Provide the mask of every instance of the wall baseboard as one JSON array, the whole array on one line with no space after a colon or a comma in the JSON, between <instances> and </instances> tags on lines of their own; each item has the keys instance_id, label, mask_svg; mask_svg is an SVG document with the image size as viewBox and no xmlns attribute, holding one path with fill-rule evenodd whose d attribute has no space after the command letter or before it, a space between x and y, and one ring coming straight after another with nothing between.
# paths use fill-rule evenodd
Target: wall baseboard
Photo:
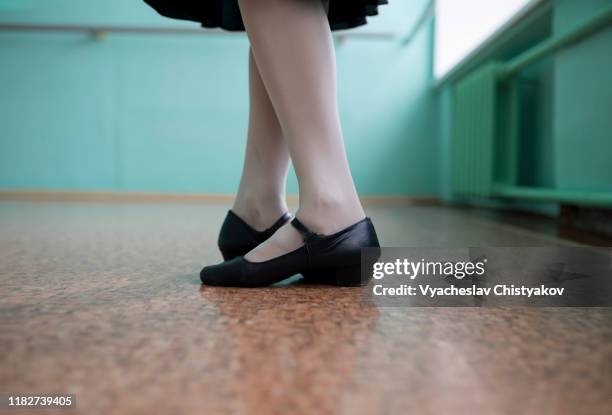
<instances>
[{"instance_id":1,"label":"wall baseboard","mask_svg":"<svg viewBox=\"0 0 612 415\"><path fill-rule=\"evenodd\" d=\"M188 203L213 203L230 204L236 195L230 194L202 193L164 193L142 192L96 191L40 190L0 190L0 201L61 202L119 203L158 203L165 202ZM398 206L407 205L428 206L442 204L437 196L429 195L416 195L412 196L402 195L365 195L359 197L365 206L385 206L389 205ZM298 195L287 195L288 204L296 205L298 201Z\"/></svg>"}]
</instances>

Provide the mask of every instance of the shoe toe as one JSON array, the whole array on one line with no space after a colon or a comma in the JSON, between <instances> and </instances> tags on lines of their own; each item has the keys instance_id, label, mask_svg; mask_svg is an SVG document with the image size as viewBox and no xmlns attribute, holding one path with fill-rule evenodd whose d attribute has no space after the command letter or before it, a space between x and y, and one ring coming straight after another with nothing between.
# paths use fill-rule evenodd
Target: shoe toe
<instances>
[{"instance_id":1,"label":"shoe toe","mask_svg":"<svg viewBox=\"0 0 612 415\"><path fill-rule=\"evenodd\" d=\"M212 276L213 278L214 273L211 266L205 266L200 272L200 277L201 281L203 284L212 285L211 282L213 280Z\"/></svg>"},{"instance_id":2,"label":"shoe toe","mask_svg":"<svg viewBox=\"0 0 612 415\"><path fill-rule=\"evenodd\" d=\"M240 258L235 258L218 264L204 267L200 273L201 282L206 285L214 285L229 286L240 285L242 280L241 275L242 275L240 267Z\"/></svg>"}]
</instances>

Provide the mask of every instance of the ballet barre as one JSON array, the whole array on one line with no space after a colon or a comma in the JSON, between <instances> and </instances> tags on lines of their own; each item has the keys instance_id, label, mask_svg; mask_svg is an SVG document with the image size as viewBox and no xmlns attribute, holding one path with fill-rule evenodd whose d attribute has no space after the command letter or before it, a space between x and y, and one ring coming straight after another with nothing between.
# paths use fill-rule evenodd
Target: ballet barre
<instances>
[{"instance_id":1,"label":"ballet barre","mask_svg":"<svg viewBox=\"0 0 612 415\"><path fill-rule=\"evenodd\" d=\"M174 35L231 36L245 36L245 32L233 31L227 31L219 29L211 29L198 27L144 26L102 25L80 25L29 23L0 23L0 31L31 32L40 32L83 33L90 34L95 40L100 41L105 40L109 33L127 34ZM356 30L334 32L334 36L337 41L342 42L348 39L393 40L399 38L398 34L393 32Z\"/></svg>"}]
</instances>

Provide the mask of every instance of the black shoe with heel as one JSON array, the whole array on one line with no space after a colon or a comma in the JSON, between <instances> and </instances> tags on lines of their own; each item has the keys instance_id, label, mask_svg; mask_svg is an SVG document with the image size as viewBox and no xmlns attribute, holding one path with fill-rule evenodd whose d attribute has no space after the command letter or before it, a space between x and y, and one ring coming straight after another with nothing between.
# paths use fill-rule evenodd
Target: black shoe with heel
<instances>
[{"instance_id":1,"label":"black shoe with heel","mask_svg":"<svg viewBox=\"0 0 612 415\"><path fill-rule=\"evenodd\" d=\"M281 256L262 262L251 262L240 256L216 265L204 267L200 275L203 284L212 285L253 287L270 285L281 281L296 274L301 273L319 282L342 286L355 286L364 285L368 281L361 278L361 248L372 247L379 247L378 239L373 225L370 219L366 218L342 230L331 235L320 235L312 232L295 217L291 223L301 235L304 241L304 246Z\"/></svg>"},{"instance_id":2,"label":"black shoe with heel","mask_svg":"<svg viewBox=\"0 0 612 415\"><path fill-rule=\"evenodd\" d=\"M244 255L257 246L268 239L281 227L289 221L292 217L291 213L286 212L269 228L263 231L258 231L254 229L233 212L229 210L222 225L218 239L218 246L225 261L236 257Z\"/></svg>"}]
</instances>

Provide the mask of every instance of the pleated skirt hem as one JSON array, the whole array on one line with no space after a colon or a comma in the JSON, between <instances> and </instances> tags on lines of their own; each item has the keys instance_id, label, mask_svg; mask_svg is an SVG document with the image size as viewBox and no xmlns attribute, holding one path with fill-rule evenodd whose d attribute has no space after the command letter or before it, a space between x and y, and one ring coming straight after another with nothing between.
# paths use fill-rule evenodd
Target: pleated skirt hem
<instances>
[{"instance_id":1,"label":"pleated skirt hem","mask_svg":"<svg viewBox=\"0 0 612 415\"><path fill-rule=\"evenodd\" d=\"M237 0L143 0L161 15L175 19L194 21L199 23L206 28L219 28L229 31L245 31ZM329 0L329 9L328 18L331 30L343 30L365 25L369 16L374 16L378 14L378 6L388 4L388 0Z\"/></svg>"}]
</instances>

